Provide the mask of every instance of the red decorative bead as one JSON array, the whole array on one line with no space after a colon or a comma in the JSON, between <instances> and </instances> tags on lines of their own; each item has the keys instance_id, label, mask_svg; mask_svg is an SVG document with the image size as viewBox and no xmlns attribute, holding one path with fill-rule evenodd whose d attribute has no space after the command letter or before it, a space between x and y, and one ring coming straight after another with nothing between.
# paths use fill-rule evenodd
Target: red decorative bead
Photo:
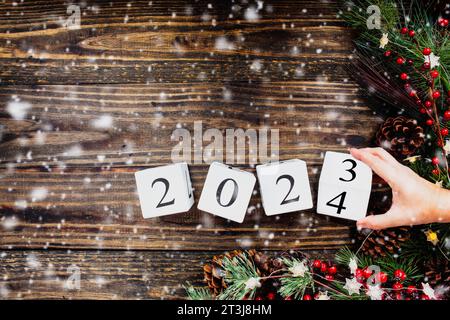
<instances>
[{"instance_id":1,"label":"red decorative bead","mask_svg":"<svg viewBox=\"0 0 450 320\"><path fill-rule=\"evenodd\" d=\"M438 77L439 77L439 72L437 70L433 70L430 72L430 76L434 79Z\"/></svg>"},{"instance_id":2,"label":"red decorative bead","mask_svg":"<svg viewBox=\"0 0 450 320\"><path fill-rule=\"evenodd\" d=\"M428 109L429 108L432 106L432 102L428 100L426 102L425 100L425 105Z\"/></svg>"},{"instance_id":3,"label":"red decorative bead","mask_svg":"<svg viewBox=\"0 0 450 320\"><path fill-rule=\"evenodd\" d=\"M440 161L438 157L433 157L432 159L432 163L433 165L437 165L441 162Z\"/></svg>"},{"instance_id":4,"label":"red decorative bead","mask_svg":"<svg viewBox=\"0 0 450 320\"><path fill-rule=\"evenodd\" d=\"M425 114L427 112L425 108L420 108L419 111L421 114Z\"/></svg>"},{"instance_id":5,"label":"red decorative bead","mask_svg":"<svg viewBox=\"0 0 450 320\"><path fill-rule=\"evenodd\" d=\"M407 34L408 33L408 29L405 27L404 27L400 29L400 33L403 34Z\"/></svg>"},{"instance_id":6,"label":"red decorative bead","mask_svg":"<svg viewBox=\"0 0 450 320\"><path fill-rule=\"evenodd\" d=\"M395 290L400 290L404 287L403 286L400 282L397 282L393 284L392 288Z\"/></svg>"},{"instance_id":7,"label":"red decorative bead","mask_svg":"<svg viewBox=\"0 0 450 320\"><path fill-rule=\"evenodd\" d=\"M408 294L412 294L416 292L417 290L415 286L413 285L409 285L407 288L407 292Z\"/></svg>"},{"instance_id":8,"label":"red decorative bead","mask_svg":"<svg viewBox=\"0 0 450 320\"><path fill-rule=\"evenodd\" d=\"M321 261L316 259L317 260L314 260L313 264L314 268L320 268L322 263Z\"/></svg>"},{"instance_id":9,"label":"red decorative bead","mask_svg":"<svg viewBox=\"0 0 450 320\"><path fill-rule=\"evenodd\" d=\"M408 75L406 73L402 73L401 72L400 77L402 80L407 80L408 79Z\"/></svg>"},{"instance_id":10,"label":"red decorative bead","mask_svg":"<svg viewBox=\"0 0 450 320\"><path fill-rule=\"evenodd\" d=\"M372 270L367 269L369 268L364 268L363 270L363 274L364 278L368 279L372 274Z\"/></svg>"},{"instance_id":11,"label":"red decorative bead","mask_svg":"<svg viewBox=\"0 0 450 320\"><path fill-rule=\"evenodd\" d=\"M405 63L405 62L404 58L400 57L396 59L396 63L400 65Z\"/></svg>"},{"instance_id":12,"label":"red decorative bead","mask_svg":"<svg viewBox=\"0 0 450 320\"><path fill-rule=\"evenodd\" d=\"M312 299L311 295L307 294L306 293L303 297L303 300L312 300Z\"/></svg>"},{"instance_id":13,"label":"red decorative bead","mask_svg":"<svg viewBox=\"0 0 450 320\"><path fill-rule=\"evenodd\" d=\"M275 293L271 292L270 291L267 295L267 299L270 300L274 300L276 296Z\"/></svg>"},{"instance_id":14,"label":"red decorative bead","mask_svg":"<svg viewBox=\"0 0 450 320\"><path fill-rule=\"evenodd\" d=\"M394 271L394 277L402 281L404 281L406 278L406 274L403 270L399 269L398 269Z\"/></svg>"},{"instance_id":15,"label":"red decorative bead","mask_svg":"<svg viewBox=\"0 0 450 320\"><path fill-rule=\"evenodd\" d=\"M385 52L384 55L386 57L387 57L391 56L392 52L389 50Z\"/></svg>"},{"instance_id":16,"label":"red decorative bead","mask_svg":"<svg viewBox=\"0 0 450 320\"><path fill-rule=\"evenodd\" d=\"M332 267L328 268L328 273L332 275L336 274L337 273L337 269L336 266L330 266Z\"/></svg>"},{"instance_id":17,"label":"red decorative bead","mask_svg":"<svg viewBox=\"0 0 450 320\"><path fill-rule=\"evenodd\" d=\"M437 90L433 92L432 95L433 99L438 99L441 95L439 91Z\"/></svg>"},{"instance_id":18,"label":"red decorative bead","mask_svg":"<svg viewBox=\"0 0 450 320\"><path fill-rule=\"evenodd\" d=\"M376 274L376 278L377 282L382 283L386 283L388 279L388 278L387 274L381 271Z\"/></svg>"},{"instance_id":19,"label":"red decorative bead","mask_svg":"<svg viewBox=\"0 0 450 320\"><path fill-rule=\"evenodd\" d=\"M436 168L432 170L432 174L435 176L438 176L440 172L439 173L439 169Z\"/></svg>"},{"instance_id":20,"label":"red decorative bead","mask_svg":"<svg viewBox=\"0 0 450 320\"><path fill-rule=\"evenodd\" d=\"M444 129L441 129L441 135L444 136L448 136L449 132L450 131L446 128L442 128Z\"/></svg>"},{"instance_id":21,"label":"red decorative bead","mask_svg":"<svg viewBox=\"0 0 450 320\"><path fill-rule=\"evenodd\" d=\"M430 69L431 65L429 62L424 62L423 67L425 69Z\"/></svg>"},{"instance_id":22,"label":"red decorative bead","mask_svg":"<svg viewBox=\"0 0 450 320\"><path fill-rule=\"evenodd\" d=\"M329 281L333 281L334 280L334 276L329 274L328 273L325 277L326 280Z\"/></svg>"},{"instance_id":23,"label":"red decorative bead","mask_svg":"<svg viewBox=\"0 0 450 320\"><path fill-rule=\"evenodd\" d=\"M327 272L328 267L326 263L324 262L321 263L320 271L324 273Z\"/></svg>"},{"instance_id":24,"label":"red decorative bead","mask_svg":"<svg viewBox=\"0 0 450 320\"><path fill-rule=\"evenodd\" d=\"M434 122L432 119L428 119L427 121L426 119L426 123L428 126L432 126Z\"/></svg>"},{"instance_id":25,"label":"red decorative bead","mask_svg":"<svg viewBox=\"0 0 450 320\"><path fill-rule=\"evenodd\" d=\"M414 30L410 30L408 34L410 37L414 37L415 35L415 31Z\"/></svg>"},{"instance_id":26,"label":"red decorative bead","mask_svg":"<svg viewBox=\"0 0 450 320\"><path fill-rule=\"evenodd\" d=\"M450 121L450 110L448 110L444 112L444 120L449 121Z\"/></svg>"},{"instance_id":27,"label":"red decorative bead","mask_svg":"<svg viewBox=\"0 0 450 320\"><path fill-rule=\"evenodd\" d=\"M423 54L426 56L430 55L432 52L431 48L427 48L429 47L423 49Z\"/></svg>"}]
</instances>

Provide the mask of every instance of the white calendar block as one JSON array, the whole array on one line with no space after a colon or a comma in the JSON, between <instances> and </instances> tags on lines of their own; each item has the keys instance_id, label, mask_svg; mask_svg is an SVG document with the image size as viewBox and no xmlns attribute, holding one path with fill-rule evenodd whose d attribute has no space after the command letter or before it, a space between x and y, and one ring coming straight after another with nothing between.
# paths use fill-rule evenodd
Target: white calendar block
<instances>
[{"instance_id":1,"label":"white calendar block","mask_svg":"<svg viewBox=\"0 0 450 320\"><path fill-rule=\"evenodd\" d=\"M259 184L261 192L262 202L265 212L269 216L284 213L309 209L313 207L313 203L308 175L306 162L296 159L261 165L256 167Z\"/></svg>"},{"instance_id":2,"label":"white calendar block","mask_svg":"<svg viewBox=\"0 0 450 320\"><path fill-rule=\"evenodd\" d=\"M368 166L352 157L348 154L332 152L327 152L324 161L319 181L318 199L317 206L317 213L356 221L366 216L371 191L372 181L372 171Z\"/></svg>"},{"instance_id":3,"label":"white calendar block","mask_svg":"<svg viewBox=\"0 0 450 320\"><path fill-rule=\"evenodd\" d=\"M169 165L142 170L135 173L136 184L142 212L144 218L150 218L184 212L188 211L192 206L194 202L192 187L187 163L178 163Z\"/></svg>"},{"instance_id":4,"label":"white calendar block","mask_svg":"<svg viewBox=\"0 0 450 320\"><path fill-rule=\"evenodd\" d=\"M255 176L251 173L231 167L227 165L217 162L213 162L210 166L198 204L198 209L236 222L242 223L244 219L247 209L254 187L256 180Z\"/></svg>"}]
</instances>

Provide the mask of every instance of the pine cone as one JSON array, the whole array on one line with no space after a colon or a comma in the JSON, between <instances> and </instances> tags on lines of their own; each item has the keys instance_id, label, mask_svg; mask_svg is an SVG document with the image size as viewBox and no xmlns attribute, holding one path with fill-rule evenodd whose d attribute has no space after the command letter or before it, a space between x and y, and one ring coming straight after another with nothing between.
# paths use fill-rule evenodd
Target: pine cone
<instances>
[{"instance_id":1,"label":"pine cone","mask_svg":"<svg viewBox=\"0 0 450 320\"><path fill-rule=\"evenodd\" d=\"M270 258L263 253L253 249L251 250L237 250L213 257L210 263L205 264L203 268L204 272L204 278L213 294L216 295L220 294L227 286L225 280L224 281L225 272L223 268L223 260L226 256L229 259L246 254L251 258L254 263L259 276L267 276L275 270L279 269L278 264L275 260Z\"/></svg>"},{"instance_id":2,"label":"pine cone","mask_svg":"<svg viewBox=\"0 0 450 320\"><path fill-rule=\"evenodd\" d=\"M416 120L404 117L405 116L399 116L394 118L388 118L382 125L376 135L376 141L377 145L385 149L397 158L402 159L414 154L424 143L424 131L422 127L418 125Z\"/></svg>"},{"instance_id":3,"label":"pine cone","mask_svg":"<svg viewBox=\"0 0 450 320\"><path fill-rule=\"evenodd\" d=\"M398 254L399 250L403 244L410 238L410 227L397 227L399 228L394 228L382 230L374 230L364 243L361 249L363 253L370 256L374 258L378 258L387 256L389 254ZM362 233L358 233L358 238L360 244L365 240L367 236Z\"/></svg>"}]
</instances>

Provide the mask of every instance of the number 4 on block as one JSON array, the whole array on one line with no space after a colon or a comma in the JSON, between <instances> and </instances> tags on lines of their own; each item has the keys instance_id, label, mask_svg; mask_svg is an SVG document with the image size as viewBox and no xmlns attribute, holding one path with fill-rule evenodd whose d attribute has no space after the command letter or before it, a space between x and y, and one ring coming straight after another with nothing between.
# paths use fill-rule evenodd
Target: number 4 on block
<instances>
[{"instance_id":1,"label":"number 4 on block","mask_svg":"<svg viewBox=\"0 0 450 320\"><path fill-rule=\"evenodd\" d=\"M327 152L324 161L320 177L318 194L317 213L356 221L366 216L371 191L372 181L372 171L368 166L352 157L348 154L332 152Z\"/></svg>"},{"instance_id":2,"label":"number 4 on block","mask_svg":"<svg viewBox=\"0 0 450 320\"><path fill-rule=\"evenodd\" d=\"M188 211L192 206L194 202L192 187L187 164L185 163L179 163L170 165L142 170L135 173L137 188L142 212L144 218L150 218L184 212Z\"/></svg>"}]
</instances>

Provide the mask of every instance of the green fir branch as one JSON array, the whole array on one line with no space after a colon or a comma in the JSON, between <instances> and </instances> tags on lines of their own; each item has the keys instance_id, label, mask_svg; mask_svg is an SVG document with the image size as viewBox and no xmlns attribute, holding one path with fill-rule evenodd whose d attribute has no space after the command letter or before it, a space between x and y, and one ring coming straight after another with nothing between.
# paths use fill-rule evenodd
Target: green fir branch
<instances>
[{"instance_id":1,"label":"green fir branch","mask_svg":"<svg viewBox=\"0 0 450 320\"><path fill-rule=\"evenodd\" d=\"M191 286L188 282L187 285L183 287L185 289L187 296L189 300L214 300L214 298L209 289L210 288L198 288Z\"/></svg>"},{"instance_id":2,"label":"green fir branch","mask_svg":"<svg viewBox=\"0 0 450 320\"><path fill-rule=\"evenodd\" d=\"M304 262L296 258L291 257L287 258L283 258L283 262L286 267L288 271L285 275L280 278L281 285L278 292L281 296L285 298L289 297L295 299L302 299L307 289L310 288L314 291L314 285L313 276L309 269L305 272L303 276L291 274L293 273L289 270L294 267L298 264L302 264Z\"/></svg>"}]
</instances>

